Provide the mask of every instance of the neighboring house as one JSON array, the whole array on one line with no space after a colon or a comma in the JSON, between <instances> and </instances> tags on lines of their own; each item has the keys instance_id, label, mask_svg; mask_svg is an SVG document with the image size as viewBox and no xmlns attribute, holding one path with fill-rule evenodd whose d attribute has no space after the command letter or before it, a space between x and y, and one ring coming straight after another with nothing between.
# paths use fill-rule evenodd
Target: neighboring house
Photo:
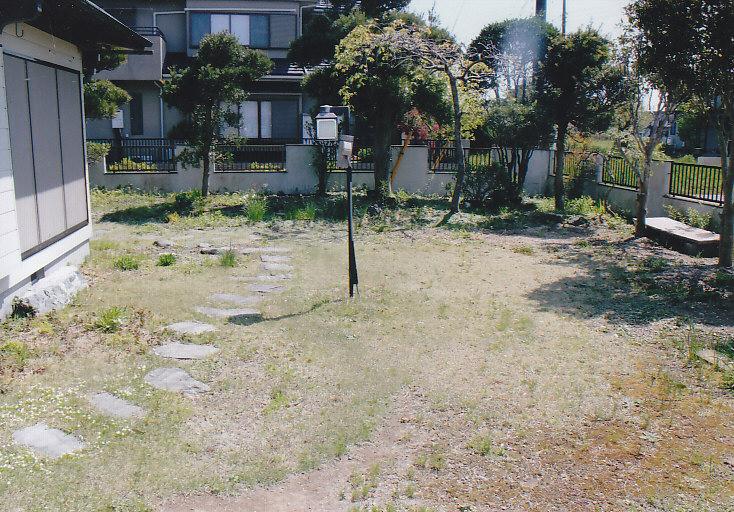
<instances>
[{"instance_id":1,"label":"neighboring house","mask_svg":"<svg viewBox=\"0 0 734 512\"><path fill-rule=\"evenodd\" d=\"M274 62L273 71L257 83L248 100L239 106L241 117L240 135L252 140L280 142L298 142L307 135L303 116L312 106L301 92L301 83L306 71L288 62L287 55L291 42L302 33L303 16L324 3L314 0L100 0L100 4L109 12L153 42L153 55L131 55L126 63L114 70L98 72L94 78L111 80L129 92L133 100L123 108L118 120L88 120L87 129L89 139L140 138L175 138L177 125L182 121L180 113L166 105L160 97L162 84L168 77L170 67L184 67L196 54L200 40L209 33L228 32L236 36L243 45L264 51Z\"/></svg>"},{"instance_id":2,"label":"neighboring house","mask_svg":"<svg viewBox=\"0 0 734 512\"><path fill-rule=\"evenodd\" d=\"M79 263L87 254L91 232L84 138L84 125L81 82L82 52L97 53L108 47L143 51L150 43L87 0L14 0L0 3L0 317L8 312L11 298L27 291L28 287L54 270L63 269L67 263Z\"/></svg>"}]
</instances>

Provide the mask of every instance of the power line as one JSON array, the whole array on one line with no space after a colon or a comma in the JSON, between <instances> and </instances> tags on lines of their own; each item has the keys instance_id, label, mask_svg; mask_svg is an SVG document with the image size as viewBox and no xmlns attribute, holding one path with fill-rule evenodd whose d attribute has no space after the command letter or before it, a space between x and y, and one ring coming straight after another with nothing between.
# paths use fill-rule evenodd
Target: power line
<instances>
[{"instance_id":1,"label":"power line","mask_svg":"<svg viewBox=\"0 0 734 512\"><path fill-rule=\"evenodd\" d=\"M457 16L454 24L450 32L454 32L459 21L462 13L463 9L465 6L467 0L462 0L462 2L459 9L457 13Z\"/></svg>"}]
</instances>

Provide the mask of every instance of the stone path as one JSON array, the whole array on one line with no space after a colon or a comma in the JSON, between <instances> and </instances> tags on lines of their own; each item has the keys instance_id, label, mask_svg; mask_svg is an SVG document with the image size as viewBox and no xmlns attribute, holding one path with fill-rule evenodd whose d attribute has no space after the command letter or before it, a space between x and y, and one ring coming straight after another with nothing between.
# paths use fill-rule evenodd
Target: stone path
<instances>
[{"instance_id":1,"label":"stone path","mask_svg":"<svg viewBox=\"0 0 734 512\"><path fill-rule=\"evenodd\" d=\"M290 248L278 247L249 247L240 250L244 254L260 254L261 265L268 274L251 277L237 277L236 280L250 282L249 290L256 295L241 295L229 293L217 293L210 296L211 302L226 303L242 306L249 306L262 302L264 294L282 292L286 288L281 284L268 284L292 279L292 266L285 263L292 259L283 253L290 253ZM78 451L85 447L85 443L76 437L42 423L14 431L12 436L15 443L26 447L39 454L54 458ZM157 389L193 396L211 391L209 385L195 379L183 369L175 367L162 367L151 370L143 379L147 384ZM90 405L103 414L117 418L131 420L143 418L146 413L144 408L108 392L95 392L88 396ZM219 351L218 347L175 341L153 348L152 353L161 358L177 360L197 360L212 356ZM258 310L247 308L220 308L203 306L195 308L196 312L212 317L226 319L232 323L249 324L235 321L259 318L261 314ZM191 320L174 323L166 326L163 330L182 335L199 335L216 331L216 327L210 324ZM221 250L208 244L201 244L197 247L202 253L215 254ZM163 249L173 247L174 243L167 240L158 240L153 244Z\"/></svg>"}]
</instances>

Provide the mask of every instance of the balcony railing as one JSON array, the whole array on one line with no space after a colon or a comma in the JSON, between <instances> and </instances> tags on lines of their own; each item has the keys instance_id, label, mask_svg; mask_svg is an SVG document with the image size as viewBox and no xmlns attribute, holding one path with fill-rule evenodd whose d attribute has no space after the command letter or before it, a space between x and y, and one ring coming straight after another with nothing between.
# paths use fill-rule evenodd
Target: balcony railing
<instances>
[{"instance_id":1,"label":"balcony railing","mask_svg":"<svg viewBox=\"0 0 734 512\"><path fill-rule=\"evenodd\" d=\"M143 36L155 36L163 38L165 41L165 34L157 27L141 27L135 26L130 28L139 34Z\"/></svg>"}]
</instances>

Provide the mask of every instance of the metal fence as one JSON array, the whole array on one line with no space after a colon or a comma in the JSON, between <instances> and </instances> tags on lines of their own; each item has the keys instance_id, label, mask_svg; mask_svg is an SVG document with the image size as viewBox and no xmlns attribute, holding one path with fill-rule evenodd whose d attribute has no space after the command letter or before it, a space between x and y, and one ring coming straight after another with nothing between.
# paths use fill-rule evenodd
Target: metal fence
<instances>
[{"instance_id":1,"label":"metal fence","mask_svg":"<svg viewBox=\"0 0 734 512\"><path fill-rule=\"evenodd\" d=\"M222 145L218 146L218 151L226 155L225 161L216 163L216 172L281 172L285 170L286 164L286 146L283 144L274 144L260 145L245 144L238 146L232 146Z\"/></svg>"},{"instance_id":2,"label":"metal fence","mask_svg":"<svg viewBox=\"0 0 734 512\"><path fill-rule=\"evenodd\" d=\"M428 160L430 172L439 172L456 173L459 169L459 165L456 156L456 148L447 144L442 144L428 142ZM492 162L492 148L464 148L464 156L467 167L488 167Z\"/></svg>"},{"instance_id":3,"label":"metal fence","mask_svg":"<svg viewBox=\"0 0 734 512\"><path fill-rule=\"evenodd\" d=\"M175 154L175 147L178 141L167 139L89 139L87 142L109 144L110 150L106 158L107 162L107 171L112 172L172 172L176 171Z\"/></svg>"},{"instance_id":4,"label":"metal fence","mask_svg":"<svg viewBox=\"0 0 734 512\"><path fill-rule=\"evenodd\" d=\"M722 169L719 167L677 163L672 163L670 179L669 194L673 196L702 200L719 204L723 204L723 182Z\"/></svg>"},{"instance_id":5,"label":"metal fence","mask_svg":"<svg viewBox=\"0 0 734 512\"><path fill-rule=\"evenodd\" d=\"M638 177L634 168L622 157L617 157L605 156L602 172L602 183L615 186L621 186L638 189Z\"/></svg>"}]
</instances>

